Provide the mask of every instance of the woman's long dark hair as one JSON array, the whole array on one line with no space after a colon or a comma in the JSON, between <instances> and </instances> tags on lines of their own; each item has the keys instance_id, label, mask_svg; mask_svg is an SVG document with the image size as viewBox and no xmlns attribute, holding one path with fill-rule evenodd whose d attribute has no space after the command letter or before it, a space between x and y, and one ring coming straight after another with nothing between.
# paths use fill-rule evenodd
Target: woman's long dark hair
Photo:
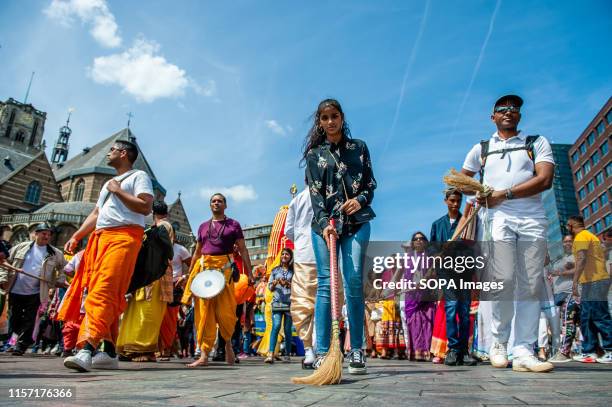
<instances>
[{"instance_id":1,"label":"woman's long dark hair","mask_svg":"<svg viewBox=\"0 0 612 407\"><path fill-rule=\"evenodd\" d=\"M311 117L313 124L308 132L303 145L303 155L300 164L301 167L305 166L307 155L310 150L322 144L326 138L326 132L319 126L320 114L322 110L329 106L336 108L340 113L343 119L342 132L343 138L351 138L351 134L349 126L341 106L337 100L333 99L326 99L319 103L318 107Z\"/></svg>"},{"instance_id":2,"label":"woman's long dark hair","mask_svg":"<svg viewBox=\"0 0 612 407\"><path fill-rule=\"evenodd\" d=\"M419 231L416 231L412 236L410 242L410 246L414 251L414 245L415 239L417 236L418 235L422 235L424 238L424 242L426 243L430 242L429 241L427 237L423 232Z\"/></svg>"},{"instance_id":3,"label":"woman's long dark hair","mask_svg":"<svg viewBox=\"0 0 612 407\"><path fill-rule=\"evenodd\" d=\"M293 251L289 248L283 248L281 251L281 253L286 252L290 255L290 259L288 265L287 263L288 269L288 270L293 271Z\"/></svg>"}]
</instances>

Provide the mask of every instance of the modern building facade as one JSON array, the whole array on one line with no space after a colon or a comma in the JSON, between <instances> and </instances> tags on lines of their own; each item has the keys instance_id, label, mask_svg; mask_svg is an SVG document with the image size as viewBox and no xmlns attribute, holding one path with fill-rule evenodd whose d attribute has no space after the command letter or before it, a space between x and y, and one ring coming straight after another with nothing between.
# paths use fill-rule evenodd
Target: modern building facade
<instances>
[{"instance_id":1,"label":"modern building facade","mask_svg":"<svg viewBox=\"0 0 612 407\"><path fill-rule=\"evenodd\" d=\"M272 229L272 224L266 224L264 225L257 225L247 226L243 228L243 232L245 240L245 244L249 252L251 263L254 266L264 264L266 260L268 252L268 247L270 236Z\"/></svg>"},{"instance_id":2,"label":"modern building facade","mask_svg":"<svg viewBox=\"0 0 612 407\"><path fill-rule=\"evenodd\" d=\"M567 232L566 225L569 217L578 213L578 208L571 168L569 162L569 152L572 147L572 144L551 144L555 164L553 184L552 188L546 191L542 195L543 203L548 221L547 237L549 248L549 252L552 262L563 255L562 242L562 238Z\"/></svg>"},{"instance_id":3,"label":"modern building facade","mask_svg":"<svg viewBox=\"0 0 612 407\"><path fill-rule=\"evenodd\" d=\"M585 129L569 151L569 156L580 214L585 218L585 227L602 238L606 230L612 227L612 217L610 199L612 195L612 157L609 151L610 147L610 139L612 135L612 97L610 97L602 108Z\"/></svg>"}]
</instances>

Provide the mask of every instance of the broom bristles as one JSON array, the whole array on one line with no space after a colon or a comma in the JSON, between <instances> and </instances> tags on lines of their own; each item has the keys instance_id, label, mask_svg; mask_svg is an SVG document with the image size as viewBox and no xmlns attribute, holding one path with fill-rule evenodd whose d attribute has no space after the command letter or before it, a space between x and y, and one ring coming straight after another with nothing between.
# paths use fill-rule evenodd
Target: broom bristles
<instances>
[{"instance_id":1,"label":"broom bristles","mask_svg":"<svg viewBox=\"0 0 612 407\"><path fill-rule=\"evenodd\" d=\"M444 183L459 190L460 192L465 193L470 195L478 193L481 195L486 195L490 193L490 189L487 185L482 184L472 177L462 173L458 172L453 168L443 178Z\"/></svg>"},{"instance_id":2,"label":"broom bristles","mask_svg":"<svg viewBox=\"0 0 612 407\"><path fill-rule=\"evenodd\" d=\"M339 340L339 334L338 329L333 329L333 334L331 340L331 345L329 350L323 361L317 370L309 376L303 377L294 377L291 379L294 384L322 385L339 384L342 378L343 355L340 349Z\"/></svg>"}]
</instances>

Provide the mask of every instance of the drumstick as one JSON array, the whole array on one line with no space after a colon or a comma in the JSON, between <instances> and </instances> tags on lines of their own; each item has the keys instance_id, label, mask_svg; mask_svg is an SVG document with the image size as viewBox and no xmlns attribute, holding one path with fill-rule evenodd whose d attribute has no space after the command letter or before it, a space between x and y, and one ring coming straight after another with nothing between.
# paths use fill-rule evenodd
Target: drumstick
<instances>
[{"instance_id":1,"label":"drumstick","mask_svg":"<svg viewBox=\"0 0 612 407\"><path fill-rule=\"evenodd\" d=\"M7 263L0 263L0 267L13 272L17 273L21 273L27 276L38 280L46 283L50 285L51 283L47 280L37 276L31 274L24 271L24 270L16 268L11 265Z\"/></svg>"}]
</instances>

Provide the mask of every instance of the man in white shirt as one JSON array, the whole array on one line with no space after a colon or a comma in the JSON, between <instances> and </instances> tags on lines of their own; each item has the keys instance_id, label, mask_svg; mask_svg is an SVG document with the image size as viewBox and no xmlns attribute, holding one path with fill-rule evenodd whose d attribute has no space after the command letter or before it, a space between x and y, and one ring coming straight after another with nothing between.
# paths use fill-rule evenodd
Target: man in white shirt
<instances>
[{"instance_id":1,"label":"man in white shirt","mask_svg":"<svg viewBox=\"0 0 612 407\"><path fill-rule=\"evenodd\" d=\"M81 324L77 344L82 349L74 356L69 357L64 360L65 367L81 371L88 371L92 368L114 369L118 368L115 346L118 335L119 316L125 311L127 305L125 297L133 273L144 232L145 218L151 211L153 199L153 191L151 179L144 171L133 170L133 164L138 156L138 148L131 142L117 140L107 154L108 165L116 169L118 175L104 184L95 208L82 225L65 245L65 250L71 254L77 246L79 241L91 233L82 261L83 272L77 274L65 296L64 303L59 313L59 319L66 321L78 321L83 291L85 284L88 290L85 302L85 316ZM97 352L92 362L92 356L100 344L104 350Z\"/></svg>"},{"instance_id":2,"label":"man in white shirt","mask_svg":"<svg viewBox=\"0 0 612 407\"><path fill-rule=\"evenodd\" d=\"M305 347L305 357L302 363L303 368L311 368L315 359L315 354L313 350L314 308L317 286L317 277L316 262L312 245L311 234L311 227L313 212L308 186L294 198L289 205L285 226L285 234L294 244L294 274L291 286L291 304L290 309L293 322L297 332Z\"/></svg>"},{"instance_id":3,"label":"man in white shirt","mask_svg":"<svg viewBox=\"0 0 612 407\"><path fill-rule=\"evenodd\" d=\"M543 136L529 136L518 130L523 100L517 95L505 95L495 102L491 118L498 130L488 140L475 145L468 154L464 162L462 172L470 176L480 172L482 182L494 189L489 197L478 197L479 204L485 205L480 239L493 242L488 248L489 254L488 280L503 282L503 289L491 293L492 321L491 331L494 341L489 354L493 367L504 368L508 365L507 345L514 316L516 321L514 326L513 371L547 372L553 369L552 363L539 361L533 354L533 345L537 342L540 310L539 295L542 291L544 264L546 253L546 235L547 221L540 194L552 186L554 163L551 146Z\"/></svg>"},{"instance_id":4,"label":"man in white shirt","mask_svg":"<svg viewBox=\"0 0 612 407\"><path fill-rule=\"evenodd\" d=\"M38 309L41 303L46 303L49 299L49 289L64 286L65 277L62 271L66 263L61 251L49 244L51 233L51 227L46 223L41 223L35 227L35 240L23 242L13 247L8 258L9 263L16 269L22 270L26 273L0 270L0 284L9 288L9 324L11 331L19 336L13 353L16 356L21 356L33 341L32 337Z\"/></svg>"}]
</instances>

